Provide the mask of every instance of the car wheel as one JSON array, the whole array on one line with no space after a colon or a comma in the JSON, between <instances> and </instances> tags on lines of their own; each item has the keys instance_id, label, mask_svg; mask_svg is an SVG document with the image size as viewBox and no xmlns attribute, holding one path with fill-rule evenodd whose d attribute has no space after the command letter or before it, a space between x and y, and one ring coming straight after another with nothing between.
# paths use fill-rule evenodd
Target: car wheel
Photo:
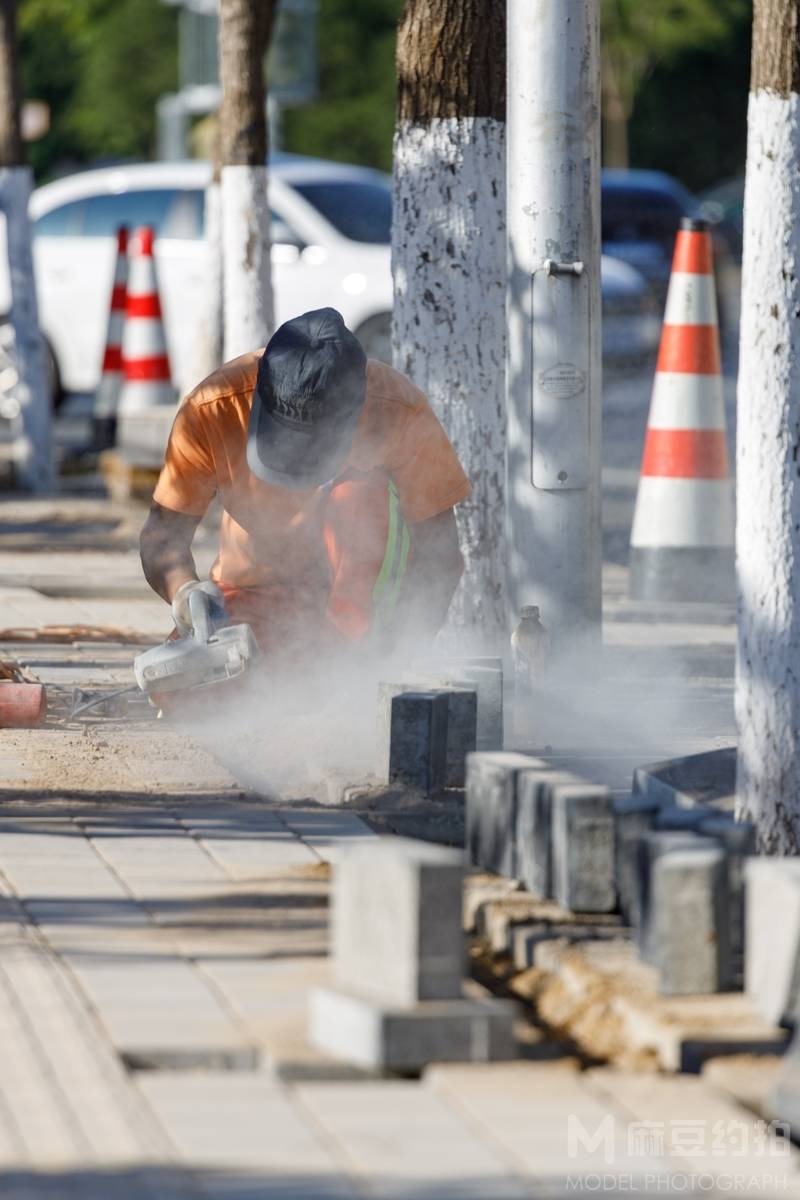
<instances>
[{"instance_id":1,"label":"car wheel","mask_svg":"<svg viewBox=\"0 0 800 1200\"><path fill-rule=\"evenodd\" d=\"M391 313L381 313L367 319L355 332L358 339L367 357L375 359L391 364L392 357L391 344Z\"/></svg>"}]
</instances>

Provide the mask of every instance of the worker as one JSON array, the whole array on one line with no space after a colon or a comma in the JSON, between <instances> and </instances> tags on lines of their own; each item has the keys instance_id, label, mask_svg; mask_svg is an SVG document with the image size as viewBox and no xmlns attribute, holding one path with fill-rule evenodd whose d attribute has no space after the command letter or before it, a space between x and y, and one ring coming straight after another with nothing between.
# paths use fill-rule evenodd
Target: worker
<instances>
[{"instance_id":1,"label":"worker","mask_svg":"<svg viewBox=\"0 0 800 1200\"><path fill-rule=\"evenodd\" d=\"M392 649L405 632L417 639L434 636L445 617L463 568L453 508L469 494L470 484L445 433L423 394L402 374L381 362L369 359L336 310L324 307L288 321L277 330L265 350L243 355L215 371L184 399L175 419L152 505L141 535L141 560L148 583L171 607L178 634L192 632L189 595L200 588L214 620L249 623L264 656L295 667L305 653ZM191 547L195 532L215 495L223 508L218 553L208 580L199 581Z\"/></svg>"}]
</instances>

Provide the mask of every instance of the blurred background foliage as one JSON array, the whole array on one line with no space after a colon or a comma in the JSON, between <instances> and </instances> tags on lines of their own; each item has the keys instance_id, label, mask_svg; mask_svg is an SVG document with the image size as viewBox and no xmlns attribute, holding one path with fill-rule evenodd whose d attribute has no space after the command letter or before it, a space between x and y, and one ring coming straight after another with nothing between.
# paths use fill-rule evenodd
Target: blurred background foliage
<instances>
[{"instance_id":1,"label":"blurred background foliage","mask_svg":"<svg viewBox=\"0 0 800 1200\"><path fill-rule=\"evenodd\" d=\"M177 67L176 10L155 0L20 0L19 23L24 94L29 98L47 101L51 110L51 131L29 147L29 158L39 181L93 162L152 156L155 146L155 104L159 95L176 87Z\"/></svg>"},{"instance_id":2,"label":"blurred background foliage","mask_svg":"<svg viewBox=\"0 0 800 1200\"><path fill-rule=\"evenodd\" d=\"M94 163L151 157L155 149L155 102L162 92L174 90L177 81L176 10L156 0L20 0L20 32L25 94L51 105L51 131L29 147L29 156L39 181ZM602 0L606 44L619 70L629 63L627 145L630 165L666 169L696 191L741 171L744 165L751 19L751 0ZM319 0L318 35L320 90L316 103L284 112L282 120L283 149L390 169L394 97L394 35L403 0Z\"/></svg>"}]
</instances>

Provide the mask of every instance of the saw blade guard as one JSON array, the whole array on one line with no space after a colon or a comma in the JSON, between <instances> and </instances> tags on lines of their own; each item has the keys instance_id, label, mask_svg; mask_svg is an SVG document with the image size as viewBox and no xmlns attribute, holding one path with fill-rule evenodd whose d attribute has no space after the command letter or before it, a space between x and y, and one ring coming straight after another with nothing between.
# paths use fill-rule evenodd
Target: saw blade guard
<instances>
[{"instance_id":1,"label":"saw blade guard","mask_svg":"<svg viewBox=\"0 0 800 1200\"><path fill-rule=\"evenodd\" d=\"M246 623L210 631L209 640L203 641L194 633L149 649L136 657L133 664L136 681L141 690L148 696L201 689L238 678L248 670L251 664L260 654L251 629Z\"/></svg>"}]
</instances>

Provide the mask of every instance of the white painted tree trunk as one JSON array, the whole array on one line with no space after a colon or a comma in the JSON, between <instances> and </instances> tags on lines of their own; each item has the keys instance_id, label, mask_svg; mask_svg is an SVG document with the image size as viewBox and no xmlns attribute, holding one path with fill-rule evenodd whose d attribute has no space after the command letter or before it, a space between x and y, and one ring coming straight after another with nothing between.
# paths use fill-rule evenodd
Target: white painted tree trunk
<instances>
[{"instance_id":1,"label":"white painted tree trunk","mask_svg":"<svg viewBox=\"0 0 800 1200\"><path fill-rule=\"evenodd\" d=\"M264 345L273 330L273 305L270 264L270 215L267 194L267 168L263 166L225 165L222 169L222 230L224 285L224 358L228 360Z\"/></svg>"},{"instance_id":2,"label":"white painted tree trunk","mask_svg":"<svg viewBox=\"0 0 800 1200\"><path fill-rule=\"evenodd\" d=\"M449 436L472 483L472 496L457 507L460 541L466 569L449 614L444 636L451 641L467 635L471 643L494 649L506 640L504 505L505 455L504 382L505 336L505 133L502 121L482 118L435 118L426 123L401 122L395 134L392 254L394 283L393 364L425 392Z\"/></svg>"},{"instance_id":3,"label":"white painted tree trunk","mask_svg":"<svg viewBox=\"0 0 800 1200\"><path fill-rule=\"evenodd\" d=\"M182 393L186 391L217 368L223 360L223 285L222 208L221 183L215 180L206 187L204 206L204 240L207 268L206 273L207 289L204 317L198 329L195 352L193 359L193 379L179 381Z\"/></svg>"},{"instance_id":4,"label":"white painted tree trunk","mask_svg":"<svg viewBox=\"0 0 800 1200\"><path fill-rule=\"evenodd\" d=\"M10 319L14 332L14 351L19 379L15 394L21 409L24 443L16 458L18 476L23 486L34 492L50 491L54 484L52 441L52 401L47 384L43 344L39 326L28 207L33 175L28 167L0 168L0 209L5 215L7 226L6 236L11 287L11 308Z\"/></svg>"},{"instance_id":5,"label":"white painted tree trunk","mask_svg":"<svg viewBox=\"0 0 800 1200\"><path fill-rule=\"evenodd\" d=\"M800 98L759 91L750 96L746 190L741 337L738 397L737 499L738 653L736 708L739 741L738 790L740 814L756 822L761 850L788 855L800 853L800 318Z\"/></svg>"}]
</instances>

